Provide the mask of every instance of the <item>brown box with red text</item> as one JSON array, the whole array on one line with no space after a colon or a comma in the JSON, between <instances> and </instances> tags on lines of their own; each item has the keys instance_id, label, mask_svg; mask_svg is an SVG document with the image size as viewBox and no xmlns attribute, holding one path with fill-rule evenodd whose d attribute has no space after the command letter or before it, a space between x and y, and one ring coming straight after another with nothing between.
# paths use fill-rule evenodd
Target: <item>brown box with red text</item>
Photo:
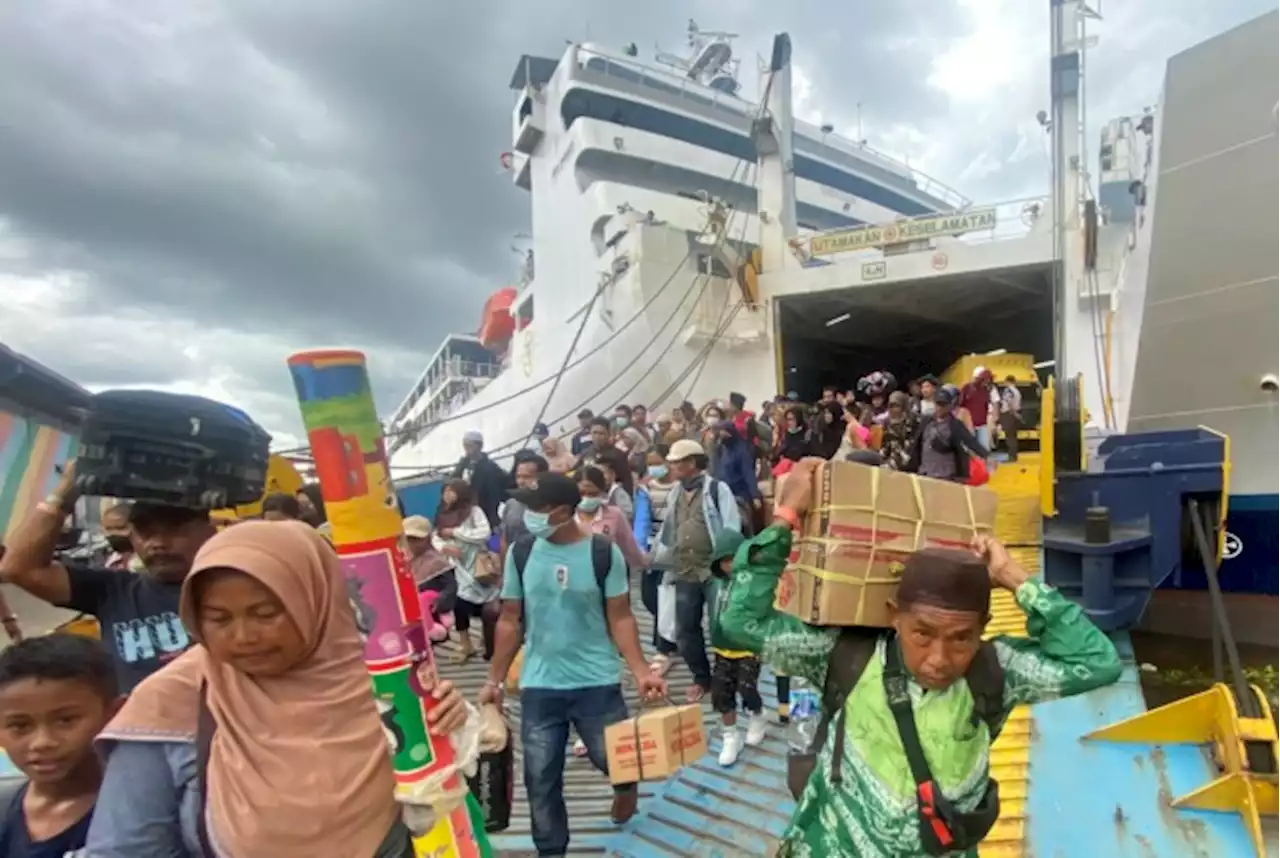
<instances>
[{"instance_id":1,"label":"brown box with red text","mask_svg":"<svg viewBox=\"0 0 1280 858\"><path fill-rule=\"evenodd\" d=\"M993 533L998 498L994 491L848 462L826 462L816 474L810 508L776 592L775 607L813 625L888 627L892 615L886 602L894 596L905 558L924 547L967 548L976 533Z\"/></svg>"},{"instance_id":2,"label":"brown box with red text","mask_svg":"<svg viewBox=\"0 0 1280 858\"><path fill-rule=\"evenodd\" d=\"M706 753L707 747L701 707L697 704L644 710L634 717L610 726L604 731L610 780L615 784L664 779L685 765L694 762Z\"/></svg>"}]
</instances>

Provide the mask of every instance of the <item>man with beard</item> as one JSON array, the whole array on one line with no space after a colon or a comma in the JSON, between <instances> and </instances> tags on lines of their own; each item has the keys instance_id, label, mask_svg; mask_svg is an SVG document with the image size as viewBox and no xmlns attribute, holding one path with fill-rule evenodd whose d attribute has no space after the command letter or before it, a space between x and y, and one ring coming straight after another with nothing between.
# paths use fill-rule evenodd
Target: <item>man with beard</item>
<instances>
[{"instance_id":1,"label":"man with beard","mask_svg":"<svg viewBox=\"0 0 1280 858\"><path fill-rule=\"evenodd\" d=\"M108 569L54 559L54 548L65 518L73 512L77 498L74 463L67 464L58 487L29 513L7 545L8 549L0 563L0 582L16 585L36 597L54 605L98 618L103 643L112 658L122 693L129 693L140 681L185 651L192 642L178 615L179 593L197 550L216 532L207 511L140 502L134 503L130 511L132 542L146 570L138 575L125 569Z\"/></svg>"}]
</instances>

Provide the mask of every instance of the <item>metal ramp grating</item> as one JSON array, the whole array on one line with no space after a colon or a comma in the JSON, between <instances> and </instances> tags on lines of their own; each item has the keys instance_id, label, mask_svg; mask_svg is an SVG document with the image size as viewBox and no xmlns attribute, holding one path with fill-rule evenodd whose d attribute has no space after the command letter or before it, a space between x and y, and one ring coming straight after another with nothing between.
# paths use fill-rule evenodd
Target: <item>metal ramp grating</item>
<instances>
[{"instance_id":1,"label":"metal ramp grating","mask_svg":"<svg viewBox=\"0 0 1280 858\"><path fill-rule=\"evenodd\" d=\"M568 754L564 782L571 829L570 855L607 855L611 858L749 858L770 856L795 806L785 782L786 744L783 729L774 718L763 746L746 749L735 766L723 769L716 761L721 743L718 718L707 706L704 710L709 749L707 756L666 781L641 784L640 810L628 824L619 828L609 820L612 792L607 780L586 761ZM1013 714L992 751L991 772L1000 784L1003 807L1000 819L980 850L981 858L1024 858L1031 746L1035 731L1032 709L1020 706ZM1013 469L1005 466L1005 479L993 478L991 487L1002 496L996 534L1013 548L1014 556L1030 570L1039 573L1040 517L1037 482L1021 468L1015 480ZM522 754L518 736L519 700L513 697L506 703L516 749L516 786L511 828L490 837L498 854L507 858L535 856L522 777ZM471 701L477 696L487 674L487 664L479 658L463 666L449 663L457 648L450 642L439 647L442 676L455 682ZM993 616L987 635L1025 636L1025 618L1009 593L993 593ZM640 602L638 586L633 588L632 602L647 652L654 620ZM680 698L691 681L687 668L677 659L669 675L673 696ZM777 712L775 676L766 668L761 675L761 692L768 712ZM634 712L638 702L633 686L623 683L629 708Z\"/></svg>"}]
</instances>

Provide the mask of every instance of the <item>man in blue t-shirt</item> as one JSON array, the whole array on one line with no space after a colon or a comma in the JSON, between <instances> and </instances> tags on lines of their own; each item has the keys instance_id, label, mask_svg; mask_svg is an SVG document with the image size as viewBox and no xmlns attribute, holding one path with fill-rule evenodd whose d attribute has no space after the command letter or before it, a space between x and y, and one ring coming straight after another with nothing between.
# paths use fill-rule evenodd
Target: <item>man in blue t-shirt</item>
<instances>
[{"instance_id":1,"label":"man in blue t-shirt","mask_svg":"<svg viewBox=\"0 0 1280 858\"><path fill-rule=\"evenodd\" d=\"M579 527L574 513L581 499L576 482L564 475L543 473L529 486L511 492L512 498L525 506L524 523L533 539L523 570L518 569L516 549L507 553L502 591L503 607L489 677L480 695L480 704L499 703L503 681L523 641L524 657L521 673L521 734L533 840L540 856L564 855L569 842L568 818L562 788L566 748L571 724L587 747L589 759L600 771L607 772L605 728L628 717L620 683L619 651L631 670L642 696L659 699L667 695L666 681L650 670L641 648L637 623L631 611L626 565L617 546L609 546L611 563L602 583L597 579L591 531ZM636 784L616 785L611 819L622 824L635 813L638 799Z\"/></svg>"}]
</instances>

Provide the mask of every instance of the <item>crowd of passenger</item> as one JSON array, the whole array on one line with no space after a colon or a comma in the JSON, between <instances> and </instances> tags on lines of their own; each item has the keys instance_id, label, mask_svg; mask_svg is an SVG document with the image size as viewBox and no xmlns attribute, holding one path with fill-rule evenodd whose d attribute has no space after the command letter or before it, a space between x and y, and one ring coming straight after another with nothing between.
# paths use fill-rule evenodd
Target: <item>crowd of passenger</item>
<instances>
[{"instance_id":1,"label":"crowd of passenger","mask_svg":"<svg viewBox=\"0 0 1280 858\"><path fill-rule=\"evenodd\" d=\"M1016 456L1017 390L982 371L961 391L925 376L900 391L888 373L872 373L851 390L828 388L811 404L790 393L749 411L741 394L652 416L643 406L619 406L610 417L584 411L565 440L535 426L535 448L519 452L508 470L486 455L482 435L471 431L434 514L405 517L404 540L414 578L461 661L483 658L489 674L475 704L500 706L509 684L521 694L519 729L533 840L539 856L565 855L571 839L563 773L569 748L606 773L605 729L627 717L622 671L645 699L669 698L668 672L679 659L693 677L684 700L709 703L721 722L718 763L732 767L771 730L758 684L764 664L772 666L784 706L791 676L827 689L842 637L775 611L774 589L807 506L814 469L821 460L844 459L945 479L972 480L974 463L989 459L994 427L1001 424ZM77 499L72 464L55 490L21 523L0 560L0 579L52 604L97 617L102 643L68 634L43 635L16 643L0 654L0 744L27 779L0 800L0 853L13 858L150 858L278 855L410 856L425 809L398 807L384 733L370 695L361 644L336 554L325 536L323 500L313 491L267 499L260 519L221 529L208 513L139 502L116 509L110 556L95 564L55 558L56 537ZM905 565L894 630L874 639L876 659L900 659L911 682L945 701L915 705L928 760L954 759L934 774L943 795L961 812L976 812L984 799L986 755L974 749L992 741L1012 706L1097 687L1119 675L1115 650L1074 605L1026 574L999 544L984 537L968 551L923 551ZM909 763L876 736L894 728L888 699L862 685L843 689L860 731L820 746L778 855L918 855L922 848ZM1030 642L981 644L993 586L1007 588L1036 622ZM976 711L965 676L988 647L1005 677L988 727L948 727ZM431 731L452 734L473 712L449 681L434 683ZM623 824L638 811L637 784L615 784L612 819ZM633 583L655 623L645 641L631 606Z\"/></svg>"}]
</instances>

